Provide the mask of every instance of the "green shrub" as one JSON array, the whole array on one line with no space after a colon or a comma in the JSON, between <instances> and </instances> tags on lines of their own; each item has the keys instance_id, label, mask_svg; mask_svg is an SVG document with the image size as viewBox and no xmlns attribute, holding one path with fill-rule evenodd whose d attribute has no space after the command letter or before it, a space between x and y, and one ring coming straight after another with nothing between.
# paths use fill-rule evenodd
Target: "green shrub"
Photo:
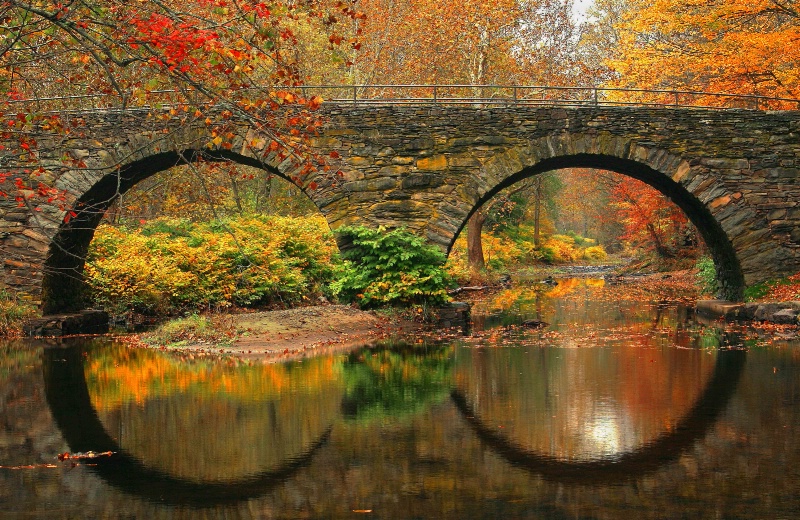
<instances>
[{"instance_id":1,"label":"green shrub","mask_svg":"<svg viewBox=\"0 0 800 520\"><path fill-rule=\"evenodd\" d=\"M696 263L698 281L697 282L703 292L707 294L715 294L718 289L718 285L716 268L712 258L708 256L701 256Z\"/></svg>"},{"instance_id":2,"label":"green shrub","mask_svg":"<svg viewBox=\"0 0 800 520\"><path fill-rule=\"evenodd\" d=\"M190 237L194 226L191 221L178 219L163 218L150 221L140 229L140 233L145 236L162 235L167 234L170 238L183 237Z\"/></svg>"},{"instance_id":3,"label":"green shrub","mask_svg":"<svg viewBox=\"0 0 800 520\"><path fill-rule=\"evenodd\" d=\"M745 288L744 293L744 297L745 301L754 301L766 298L772 293L782 286L785 286L789 284L788 278L783 278L781 279L771 279Z\"/></svg>"},{"instance_id":4,"label":"green shrub","mask_svg":"<svg viewBox=\"0 0 800 520\"><path fill-rule=\"evenodd\" d=\"M541 261L548 264L553 264L556 260L556 252L551 248L543 244L538 250Z\"/></svg>"},{"instance_id":5,"label":"green shrub","mask_svg":"<svg viewBox=\"0 0 800 520\"><path fill-rule=\"evenodd\" d=\"M342 241L349 245L342 253L344 262L339 271L337 279L331 286L332 292L344 301L356 301L364 307L372 307L384 304L395 304L406 305L420 303L436 305L449 301L447 290L451 283L451 278L443 268L446 258L443 252L434 246L425 243L423 239L403 229L387 231L383 228L373 229L359 226L341 228L337 231Z\"/></svg>"}]
</instances>

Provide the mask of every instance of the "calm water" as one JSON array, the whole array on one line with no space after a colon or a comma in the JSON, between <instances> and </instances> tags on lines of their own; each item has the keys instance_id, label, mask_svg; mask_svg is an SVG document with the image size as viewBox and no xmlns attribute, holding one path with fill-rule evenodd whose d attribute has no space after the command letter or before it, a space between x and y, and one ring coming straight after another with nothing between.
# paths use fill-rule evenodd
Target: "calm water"
<instances>
[{"instance_id":1,"label":"calm water","mask_svg":"<svg viewBox=\"0 0 800 520\"><path fill-rule=\"evenodd\" d=\"M156 350L133 350L107 339L57 345L34 341L0 346L0 518L623 518L796 518L800 513L800 343L782 332L727 331L697 323L678 300L650 301L646 293L607 287L597 280L568 280L553 288L542 286L510 290L476 307L473 334L438 343L417 338L345 354L266 366L197 357L191 359ZM519 325L530 318L546 321L550 326L533 330ZM91 452L98 457L58 460L58 454Z\"/></svg>"}]
</instances>

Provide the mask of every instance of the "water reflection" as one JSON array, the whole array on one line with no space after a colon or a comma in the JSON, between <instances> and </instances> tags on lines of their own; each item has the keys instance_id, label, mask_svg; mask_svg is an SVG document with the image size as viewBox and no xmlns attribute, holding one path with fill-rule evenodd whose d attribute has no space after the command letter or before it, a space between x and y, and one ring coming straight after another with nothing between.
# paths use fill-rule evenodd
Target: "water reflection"
<instances>
[{"instance_id":1,"label":"water reflection","mask_svg":"<svg viewBox=\"0 0 800 520\"><path fill-rule=\"evenodd\" d=\"M733 350L718 353L714 372L696 402L690 403L690 410L682 417L667 417L664 425L653 438L645 439L634 418L621 412L615 404L602 401L592 409L591 417L584 421L560 421L558 413L549 403L548 392L531 394L509 388L499 389L493 385L493 391L505 398L500 401L492 400L490 406L481 405L487 400L473 390L454 389L452 400L464 418L483 441L511 464L551 479L570 482L608 483L612 480L632 480L673 461L711 428L734 394L746 360L746 351ZM519 421L519 406L528 412L524 425ZM537 408L543 409L549 417L535 412Z\"/></svg>"},{"instance_id":2,"label":"water reflection","mask_svg":"<svg viewBox=\"0 0 800 520\"><path fill-rule=\"evenodd\" d=\"M343 416L348 419L366 421L388 418L396 419L423 412L428 408L446 399L451 386L454 347L446 345L432 346L399 344L383 349L366 349L349 354L343 364L344 376L348 388L340 406Z\"/></svg>"},{"instance_id":3,"label":"water reflection","mask_svg":"<svg viewBox=\"0 0 800 520\"><path fill-rule=\"evenodd\" d=\"M234 518L348 518L357 508L380 518L619 517L635 511L649 517L793 517L800 506L800 444L800 356L797 342L746 351L727 346L753 345L749 339L698 325L681 306L642 299L637 303L608 301L600 289L578 282L557 296L519 292L523 300L490 311L498 326L442 345L387 345L291 364L259 366L130 349L100 341L35 350L31 344L0 350L0 512L41 517ZM54 456L64 451L116 451L113 457L95 459L97 466L58 464ZM57 468L11 471L6 466L55 461ZM527 330L515 325L536 317L552 324L547 329Z\"/></svg>"},{"instance_id":4,"label":"water reflection","mask_svg":"<svg viewBox=\"0 0 800 520\"><path fill-rule=\"evenodd\" d=\"M70 347L45 349L43 367L47 400L55 420L72 450L76 452L113 452L112 456L96 458L92 469L111 484L131 493L161 502L206 506L239 501L261 495L307 465L318 449L327 441L340 398L334 385L321 385L318 392L292 392L283 387L262 383L267 377L253 378L248 366L232 373L227 369L207 383L215 388L227 372L226 392L200 390L204 385L200 379L195 379L199 386L188 393L184 381L193 366L173 366L176 377L170 377L168 357L155 351L131 351L120 345L103 346L93 343ZM139 382L126 381L131 400L118 396L119 384L113 377L121 372L138 375ZM157 377L142 367L148 363L162 367ZM142 398L154 384L159 398ZM97 366L112 365L114 370L97 374ZM320 373L312 363L312 368L298 377ZM258 370L268 372L276 366L261 366ZM291 368L278 365L277 370L292 372ZM240 399L252 392L252 399ZM106 403L97 409L93 403ZM104 425L103 416L111 417Z\"/></svg>"},{"instance_id":5,"label":"water reflection","mask_svg":"<svg viewBox=\"0 0 800 520\"><path fill-rule=\"evenodd\" d=\"M86 345L45 349L43 364L47 397L54 417L73 451L114 451L114 456L100 459L93 469L111 484L151 500L193 505L235 502L261 495L310 465L316 452L325 445L340 420L353 421L367 428L375 419L382 423L422 414L432 407L441 407L448 396L479 439L510 463L551 479L586 482L634 478L672 461L712 425L734 391L745 360L744 351L727 351L712 355L700 350L666 350L646 353L643 370L638 369L642 356L614 350L541 350L531 353L518 349L473 349L444 345L421 348L403 344L385 348L365 349L346 356L313 359L302 364L255 366L188 362L154 351L130 350L121 345ZM643 396L646 379L651 386Z\"/></svg>"},{"instance_id":6,"label":"water reflection","mask_svg":"<svg viewBox=\"0 0 800 520\"><path fill-rule=\"evenodd\" d=\"M512 348L488 348L466 349L460 354L456 378L458 392L469 398L476 413L518 443L554 457L571 460L610 457L635 449L674 427L694 404L707 386L716 362L716 353L699 350L607 347L590 349L540 348L527 352Z\"/></svg>"}]
</instances>

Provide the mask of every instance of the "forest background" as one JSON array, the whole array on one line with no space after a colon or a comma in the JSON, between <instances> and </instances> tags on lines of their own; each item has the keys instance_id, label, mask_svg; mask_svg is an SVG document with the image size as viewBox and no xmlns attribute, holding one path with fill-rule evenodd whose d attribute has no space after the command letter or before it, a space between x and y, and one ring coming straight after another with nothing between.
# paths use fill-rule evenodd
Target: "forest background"
<instances>
[{"instance_id":1,"label":"forest background","mask_svg":"<svg viewBox=\"0 0 800 520\"><path fill-rule=\"evenodd\" d=\"M26 132L36 124L67 132L52 112L100 96L106 105L126 107L171 103L196 118L205 119L213 144L226 146L225 113L248 119L270 151L303 165L303 172L330 169L327 158L314 156L303 144L322 122L314 111L323 99L298 95L300 85L397 85L401 84L538 85L611 88L603 94L613 100L659 102L671 95L639 92L635 89L705 91L796 98L800 93L800 6L793 0L718 1L638 0L598 0L577 12L573 0L311 0L267 3L215 0L125 2L110 0L62 2L2 0L0 4L0 116L4 139L17 139L20 148L4 154L34 164L38 145ZM116 197L95 236L85 270L93 301L118 313L170 314L222 307L288 305L336 297L365 305L443 301L449 282L482 283L496 275L541 264L608 261L607 255L670 268L694 265L703 254L703 245L683 213L661 194L638 181L612 172L574 169L551 172L522 181L496 196L473 215L455 246L444 275L435 270L445 259L401 233L344 230L362 242L361 267L338 255L328 226L297 186L313 189L302 176L286 180L263 170L222 162L200 161L157 174ZM31 207L65 197L47 182L48 172L40 167L25 179L12 174L12 158L0 163L0 195ZM362 259L386 263L413 246L418 256L365 280ZM6 316L20 311L14 295L2 290ZM278 107L294 106L293 117L282 120ZM206 111L211 104L224 108L221 118ZM698 96L701 104L726 102ZM370 257L362 251L384 251Z\"/></svg>"}]
</instances>

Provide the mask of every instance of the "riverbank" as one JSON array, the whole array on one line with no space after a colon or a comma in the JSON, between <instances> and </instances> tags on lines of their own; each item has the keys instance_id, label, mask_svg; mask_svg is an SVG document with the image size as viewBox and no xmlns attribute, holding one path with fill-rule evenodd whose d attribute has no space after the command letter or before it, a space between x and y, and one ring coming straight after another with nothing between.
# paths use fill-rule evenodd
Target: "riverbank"
<instances>
[{"instance_id":1,"label":"riverbank","mask_svg":"<svg viewBox=\"0 0 800 520\"><path fill-rule=\"evenodd\" d=\"M281 310L201 315L168 322L154 332L124 337L132 346L232 356L245 360L270 362L297 359L339 351L346 351L390 337L415 332L423 328L423 324L409 319L409 315L396 312L363 311L350 306L326 304ZM606 290L611 298L648 300L657 295L665 300L679 300L691 305L702 299L694 269L664 273L643 273L615 274L612 266L577 266L547 275L551 285L557 285L559 278L604 277ZM763 302L747 304L746 309L767 309L778 313L779 320L774 319L765 311L742 313L741 304L728 304L722 313L705 317L712 319L726 318L730 321L748 320L797 325L800 306L793 303L775 303L764 306ZM500 287L487 286L478 291L463 291L457 297L474 303L491 297ZM512 285L534 283L541 280L541 276L525 276L514 279ZM165 327L172 326L172 333L158 333ZM203 331L198 331L197 322L202 324Z\"/></svg>"},{"instance_id":2,"label":"riverbank","mask_svg":"<svg viewBox=\"0 0 800 520\"><path fill-rule=\"evenodd\" d=\"M345 351L421 328L421 324L396 314L384 314L356 309L350 306L333 304L277 310L231 314L226 316L230 339L225 341L216 341L190 338L173 344L159 344L154 341L154 333L148 333L131 337L127 340L134 346L233 356L246 361L274 362L301 359L306 357Z\"/></svg>"}]
</instances>

